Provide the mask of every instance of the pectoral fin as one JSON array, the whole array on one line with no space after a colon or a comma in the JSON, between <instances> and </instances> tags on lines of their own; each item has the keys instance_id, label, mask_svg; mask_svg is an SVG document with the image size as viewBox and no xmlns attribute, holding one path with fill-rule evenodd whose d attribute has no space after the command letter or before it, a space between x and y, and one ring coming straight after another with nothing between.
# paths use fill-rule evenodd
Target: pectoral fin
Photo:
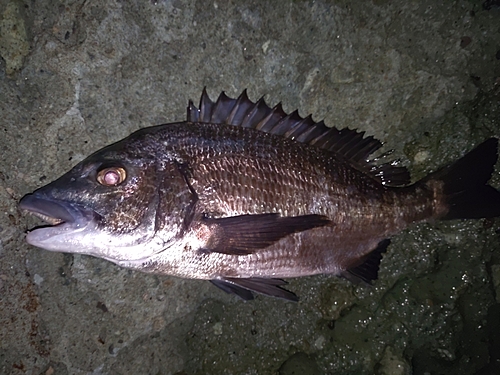
<instances>
[{"instance_id":1,"label":"pectoral fin","mask_svg":"<svg viewBox=\"0 0 500 375\"><path fill-rule=\"evenodd\" d=\"M247 255L269 246L279 240L291 234L327 225L332 222L326 217L318 215L308 215L289 217L282 217L274 213L267 214L243 215L217 219L207 218L203 219L204 223L209 227L212 234L207 244L203 250L206 251L235 255Z\"/></svg>"},{"instance_id":2,"label":"pectoral fin","mask_svg":"<svg viewBox=\"0 0 500 375\"><path fill-rule=\"evenodd\" d=\"M266 295L291 301L298 301L298 297L293 293L280 287L287 284L284 280L278 279L252 278L223 278L221 279L217 279L211 280L212 283L227 293L235 294L244 300L252 300L254 297L252 292L254 292Z\"/></svg>"}]
</instances>

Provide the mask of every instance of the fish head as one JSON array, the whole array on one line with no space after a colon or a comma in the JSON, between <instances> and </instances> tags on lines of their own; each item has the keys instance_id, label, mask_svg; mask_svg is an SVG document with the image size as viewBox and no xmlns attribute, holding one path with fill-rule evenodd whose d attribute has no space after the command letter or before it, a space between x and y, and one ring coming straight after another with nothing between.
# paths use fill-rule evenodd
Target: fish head
<instances>
[{"instance_id":1,"label":"fish head","mask_svg":"<svg viewBox=\"0 0 500 375\"><path fill-rule=\"evenodd\" d=\"M192 198L185 180L179 170L177 163L167 158L160 158L153 148L146 143L146 138L133 135L91 155L58 179L22 198L19 207L46 221L49 225L36 228L27 233L27 242L35 246L51 251L86 254L106 259L117 263L146 261L149 257L165 248L166 244L182 230L185 218L180 216L190 207Z\"/></svg>"}]
</instances>

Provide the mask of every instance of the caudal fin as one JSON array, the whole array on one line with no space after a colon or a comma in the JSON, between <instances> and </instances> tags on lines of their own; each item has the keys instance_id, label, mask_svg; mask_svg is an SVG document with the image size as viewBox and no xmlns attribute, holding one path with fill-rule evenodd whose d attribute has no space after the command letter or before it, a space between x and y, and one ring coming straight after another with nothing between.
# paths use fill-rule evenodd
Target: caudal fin
<instances>
[{"instance_id":1,"label":"caudal fin","mask_svg":"<svg viewBox=\"0 0 500 375\"><path fill-rule=\"evenodd\" d=\"M440 219L461 219L490 218L500 216L500 192L488 184L489 179L491 178L498 155L498 139L494 138L490 138L482 143L473 150L454 163L428 176L425 181L434 180L443 183L442 192L445 196L445 203L448 209L447 213Z\"/></svg>"}]
</instances>

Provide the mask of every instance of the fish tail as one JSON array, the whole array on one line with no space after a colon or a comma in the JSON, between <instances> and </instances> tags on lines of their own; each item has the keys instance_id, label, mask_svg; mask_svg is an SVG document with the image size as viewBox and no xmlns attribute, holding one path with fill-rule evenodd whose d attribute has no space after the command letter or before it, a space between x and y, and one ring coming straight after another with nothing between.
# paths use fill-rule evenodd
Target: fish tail
<instances>
[{"instance_id":1,"label":"fish tail","mask_svg":"<svg viewBox=\"0 0 500 375\"><path fill-rule=\"evenodd\" d=\"M427 186L438 187L442 198L441 211L437 216L442 220L457 219L467 219L490 218L500 216L500 192L488 184L493 172L498 156L498 138L489 138L460 159L452 164L426 177L423 181Z\"/></svg>"}]
</instances>

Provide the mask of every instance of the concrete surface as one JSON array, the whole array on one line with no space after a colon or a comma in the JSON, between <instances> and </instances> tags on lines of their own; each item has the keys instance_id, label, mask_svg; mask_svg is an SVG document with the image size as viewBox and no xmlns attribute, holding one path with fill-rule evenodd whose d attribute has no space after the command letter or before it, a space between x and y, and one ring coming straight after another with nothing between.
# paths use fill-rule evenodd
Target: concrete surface
<instances>
[{"instance_id":1,"label":"concrete surface","mask_svg":"<svg viewBox=\"0 0 500 375\"><path fill-rule=\"evenodd\" d=\"M209 283L132 272L92 257L50 253L26 245L23 232L40 223L16 209L20 197L61 175L85 156L141 127L184 119L188 99L197 100L204 85L213 97L223 90L234 96L247 87L252 100L264 95L272 105L282 100L286 111L297 109L336 126L362 129L384 141L418 178L455 159L489 136L500 136L500 9L490 0L484 7L480 1L342 1L118 1L68 0L63 2L0 0L0 374L423 374L490 374L499 369L500 336L499 253L498 220L457 221L417 226L394 238L382 263L379 282L372 288L360 288L338 278L323 276L291 280L289 287L302 297L296 304L260 297L247 304L212 287ZM492 181L500 186L497 172Z\"/></svg>"}]
</instances>

